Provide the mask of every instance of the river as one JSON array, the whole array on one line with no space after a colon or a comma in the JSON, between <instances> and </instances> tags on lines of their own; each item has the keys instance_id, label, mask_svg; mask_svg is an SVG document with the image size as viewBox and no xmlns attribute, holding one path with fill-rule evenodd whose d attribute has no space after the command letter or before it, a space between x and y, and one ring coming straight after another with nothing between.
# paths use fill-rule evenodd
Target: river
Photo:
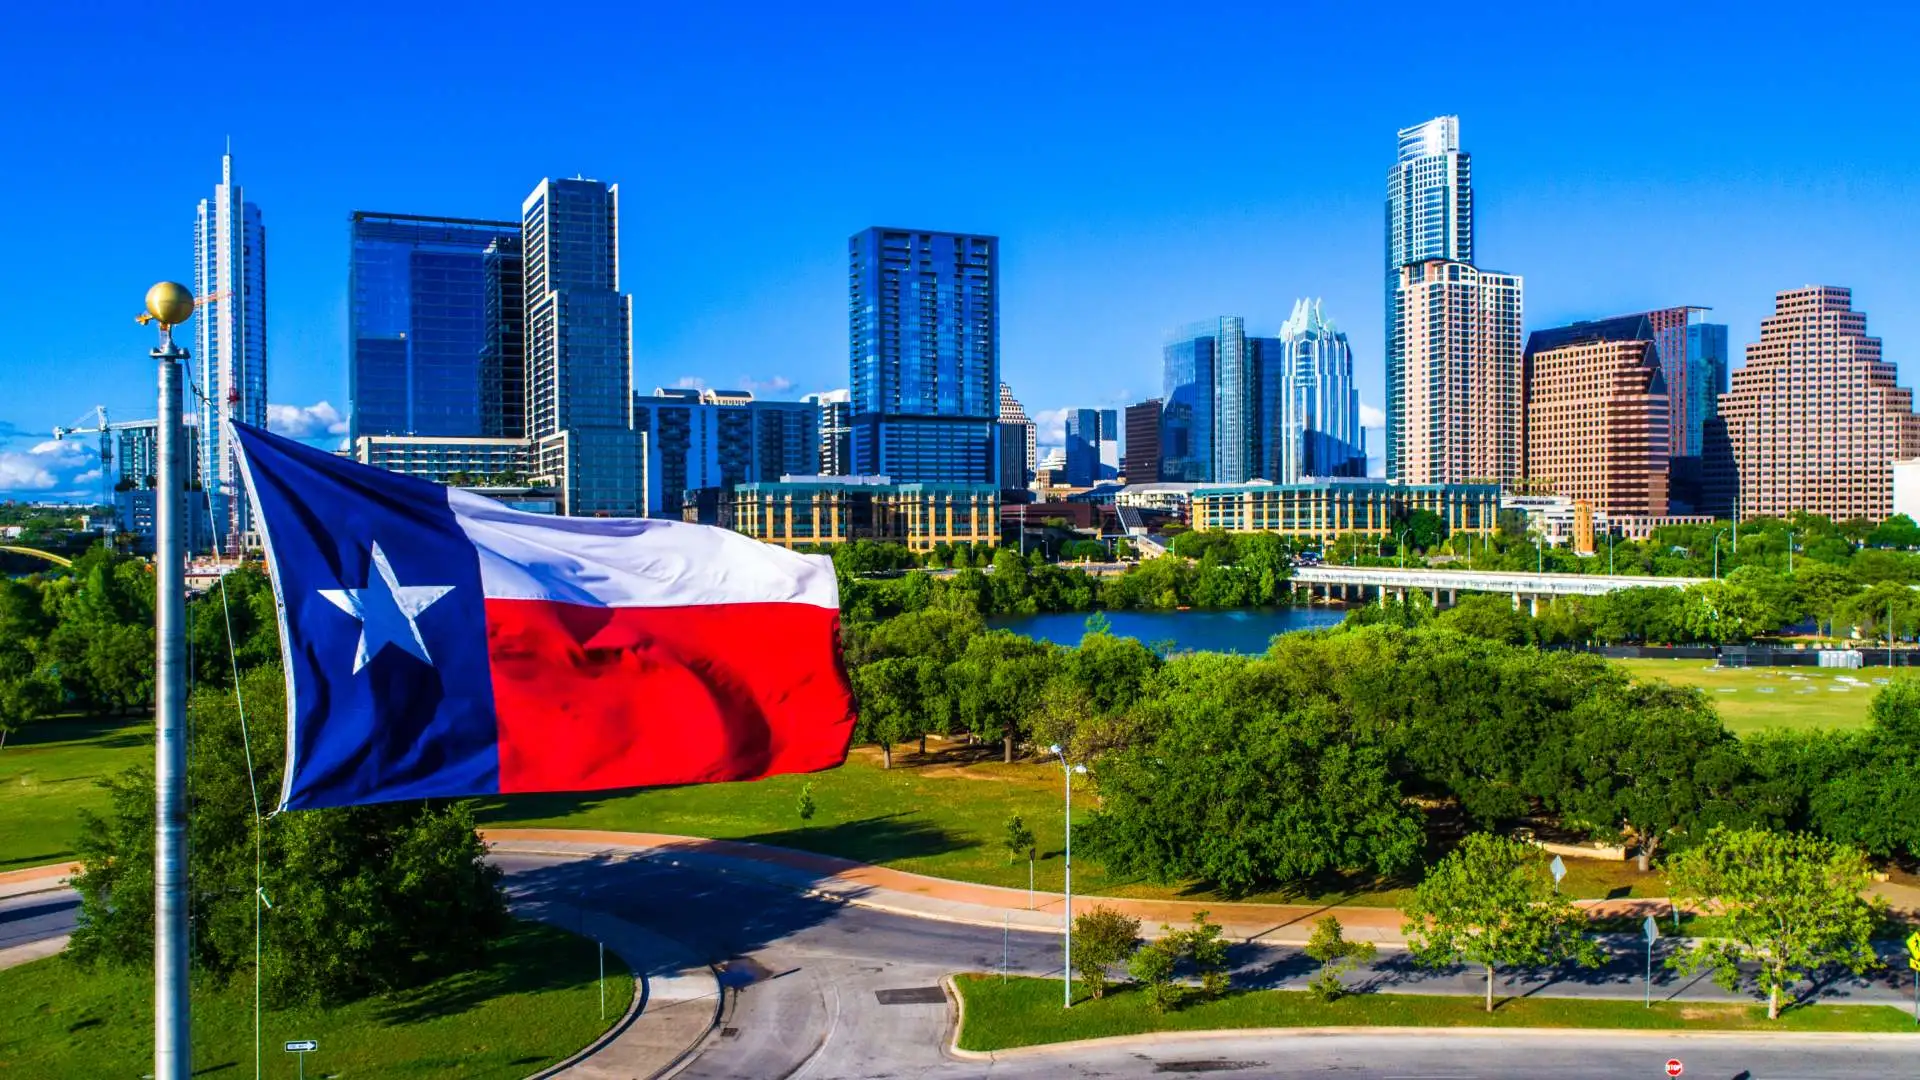
<instances>
[{"instance_id":1,"label":"river","mask_svg":"<svg viewBox=\"0 0 1920 1080\"><path fill-rule=\"evenodd\" d=\"M1103 611L1115 635L1135 638L1149 644L1171 641L1175 651L1210 651L1255 654L1265 652L1273 635L1329 626L1342 622L1344 611L1336 609L1291 607L1247 610L1129 611ZM1050 613L1027 616L997 616L987 619L988 626L1013 630L1033 638L1068 645L1078 644L1090 613Z\"/></svg>"}]
</instances>

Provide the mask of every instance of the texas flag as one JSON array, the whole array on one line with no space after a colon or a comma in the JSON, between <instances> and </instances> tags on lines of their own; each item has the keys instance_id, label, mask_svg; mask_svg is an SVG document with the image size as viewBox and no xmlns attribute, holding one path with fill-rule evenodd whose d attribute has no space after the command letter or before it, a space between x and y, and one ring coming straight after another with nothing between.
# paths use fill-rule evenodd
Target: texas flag
<instances>
[{"instance_id":1,"label":"texas flag","mask_svg":"<svg viewBox=\"0 0 1920 1080\"><path fill-rule=\"evenodd\" d=\"M359 464L249 426L233 424L278 599L289 697L284 810L420 798L585 790L740 780L833 767L843 761L854 721L850 691L839 652L837 587L831 561L768 546L731 531L664 520L567 518L516 511L479 495Z\"/></svg>"}]
</instances>

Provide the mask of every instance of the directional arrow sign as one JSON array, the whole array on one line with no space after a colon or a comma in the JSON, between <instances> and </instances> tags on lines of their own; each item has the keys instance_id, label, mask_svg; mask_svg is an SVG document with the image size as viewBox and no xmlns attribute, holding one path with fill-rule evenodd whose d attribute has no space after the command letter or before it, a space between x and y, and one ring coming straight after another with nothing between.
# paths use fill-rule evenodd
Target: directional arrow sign
<instances>
[{"instance_id":1,"label":"directional arrow sign","mask_svg":"<svg viewBox=\"0 0 1920 1080\"><path fill-rule=\"evenodd\" d=\"M318 1047L317 1040L298 1040L296 1041L289 1041L284 1044L285 1051L291 1053L304 1053L316 1051Z\"/></svg>"}]
</instances>

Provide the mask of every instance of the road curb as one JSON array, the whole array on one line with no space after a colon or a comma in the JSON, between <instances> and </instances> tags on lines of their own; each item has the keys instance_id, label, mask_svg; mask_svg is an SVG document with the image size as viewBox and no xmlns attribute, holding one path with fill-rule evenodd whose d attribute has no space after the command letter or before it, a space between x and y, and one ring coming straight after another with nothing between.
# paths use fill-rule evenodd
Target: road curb
<instances>
[{"instance_id":1,"label":"road curb","mask_svg":"<svg viewBox=\"0 0 1920 1080\"><path fill-rule=\"evenodd\" d=\"M1403 1037L1563 1039L1571 1035L1601 1032L1626 1038L1654 1040L1720 1041L1761 1038L1773 1043L1844 1044L1872 1043L1913 1045L1920 1042L1920 1033L1794 1032L1695 1030L1656 1030L1586 1027L1538 1028L1512 1027L1453 1027L1347 1026L1203 1029L1155 1032L1056 1042L986 1051L962 1049L957 1042L965 1021L965 998L959 991L953 973L942 978L942 986L954 1003L956 1019L942 1049L951 1059L970 1062L993 1062L1030 1059L1097 1049L1160 1045L1166 1043L1242 1038L1273 1039L1364 1036L1369 1037Z\"/></svg>"},{"instance_id":2,"label":"road curb","mask_svg":"<svg viewBox=\"0 0 1920 1080\"><path fill-rule=\"evenodd\" d=\"M593 1070L592 1060L629 1034L656 1001L655 978L645 974L647 966L628 941L625 946L617 943L604 946L627 965L634 980L634 991L626 1012L594 1041L564 1060L530 1075L526 1080L548 1080L566 1075L583 1065ZM685 1066L707 1041L718 1022L724 1002L724 989L721 985L718 971L710 964L686 964L671 973L670 977L685 978L700 970L713 985L714 1008L696 1035L672 1053L671 1058L643 1073L633 1073L634 1080L654 1080L671 1075ZM563 912L552 904L530 903L516 906L516 915L577 933L561 916ZM638 927L629 927L633 931L657 938L690 954L676 943Z\"/></svg>"}]
</instances>

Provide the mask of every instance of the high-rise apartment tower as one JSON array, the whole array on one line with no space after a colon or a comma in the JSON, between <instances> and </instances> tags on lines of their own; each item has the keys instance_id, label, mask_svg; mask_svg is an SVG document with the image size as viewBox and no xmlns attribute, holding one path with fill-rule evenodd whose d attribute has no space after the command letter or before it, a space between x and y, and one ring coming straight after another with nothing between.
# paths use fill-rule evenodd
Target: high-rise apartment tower
<instances>
[{"instance_id":1,"label":"high-rise apartment tower","mask_svg":"<svg viewBox=\"0 0 1920 1080\"><path fill-rule=\"evenodd\" d=\"M1473 196L1470 154L1460 149L1459 117L1446 115L1398 132L1398 158L1389 173L1386 206L1386 461L1388 478L1399 478L1403 439L1408 434L1405 368L1408 346L1400 330L1402 313L1395 295L1405 268L1435 259L1470 264L1474 263Z\"/></svg>"},{"instance_id":2,"label":"high-rise apartment tower","mask_svg":"<svg viewBox=\"0 0 1920 1080\"><path fill-rule=\"evenodd\" d=\"M199 471L212 507L213 527L224 551L233 552L252 527L250 505L242 490L236 453L223 421L230 419L264 428L267 421L268 358L265 230L259 206L247 200L235 177L231 152L222 157L222 177L211 198L199 202L195 228L194 293L201 301L195 324L202 460Z\"/></svg>"}]
</instances>

